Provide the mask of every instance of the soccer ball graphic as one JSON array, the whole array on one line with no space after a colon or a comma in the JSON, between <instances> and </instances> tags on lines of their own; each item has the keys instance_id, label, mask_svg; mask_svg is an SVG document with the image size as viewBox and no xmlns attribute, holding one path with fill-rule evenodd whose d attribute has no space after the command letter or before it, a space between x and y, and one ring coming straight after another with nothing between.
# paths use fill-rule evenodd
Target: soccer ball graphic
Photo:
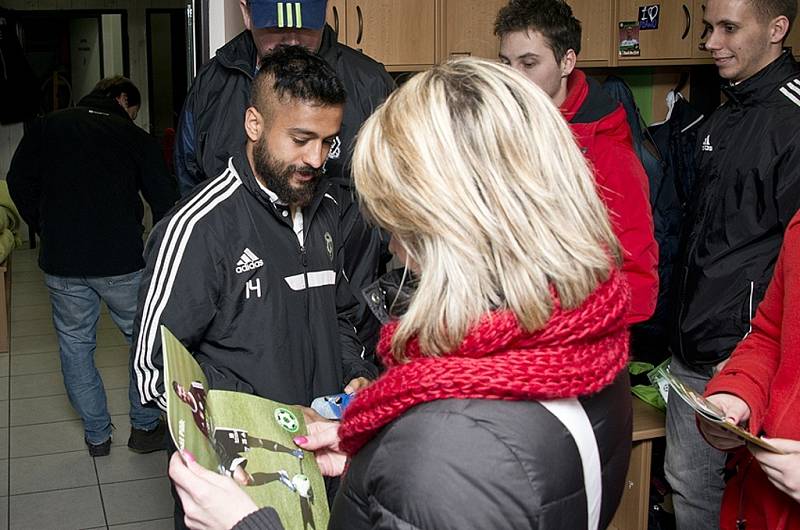
<instances>
[{"instance_id":1,"label":"soccer ball graphic","mask_svg":"<svg viewBox=\"0 0 800 530\"><path fill-rule=\"evenodd\" d=\"M299 428L299 422L296 416L290 411L284 408L277 408L274 412L274 417L276 421L282 428L291 433L297 432Z\"/></svg>"}]
</instances>

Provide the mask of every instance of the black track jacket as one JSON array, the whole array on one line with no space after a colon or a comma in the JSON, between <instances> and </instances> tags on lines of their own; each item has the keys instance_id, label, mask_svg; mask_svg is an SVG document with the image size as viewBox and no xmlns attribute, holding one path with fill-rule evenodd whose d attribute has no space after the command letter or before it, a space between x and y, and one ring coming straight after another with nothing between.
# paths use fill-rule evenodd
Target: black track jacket
<instances>
[{"instance_id":1,"label":"black track jacket","mask_svg":"<svg viewBox=\"0 0 800 530\"><path fill-rule=\"evenodd\" d=\"M722 87L728 99L699 130L696 160L697 182L694 202L684 237L682 262L676 272L675 328L672 334L672 351L691 366L716 364L728 357L736 345L750 331L750 322L770 280L787 225L800 205L800 85L800 67L787 51L779 58L754 76L736 85Z\"/></svg>"},{"instance_id":2,"label":"black track jacket","mask_svg":"<svg viewBox=\"0 0 800 530\"><path fill-rule=\"evenodd\" d=\"M167 326L201 364L211 388L244 392L291 404L309 405L315 397L341 392L347 381L358 376L374 377L377 369L362 357L363 351L348 316L356 304L342 270L338 201L328 191L329 183L324 179L312 204L304 210L304 247L299 246L287 207L275 206L258 185L244 153L231 157L227 171L201 185L154 228L146 247L146 263L133 335L134 370L142 403L155 401L165 408L162 353L159 325Z\"/></svg>"}]
</instances>

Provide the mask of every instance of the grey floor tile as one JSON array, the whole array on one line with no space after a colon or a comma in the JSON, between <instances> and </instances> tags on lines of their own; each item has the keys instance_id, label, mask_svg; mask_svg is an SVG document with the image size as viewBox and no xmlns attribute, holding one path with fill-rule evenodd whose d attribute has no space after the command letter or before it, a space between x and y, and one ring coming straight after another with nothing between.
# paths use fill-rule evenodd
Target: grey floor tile
<instances>
[{"instance_id":1,"label":"grey floor tile","mask_svg":"<svg viewBox=\"0 0 800 530\"><path fill-rule=\"evenodd\" d=\"M4 459L10 457L9 447L10 428L0 428L0 458Z\"/></svg>"},{"instance_id":2,"label":"grey floor tile","mask_svg":"<svg viewBox=\"0 0 800 530\"><path fill-rule=\"evenodd\" d=\"M41 269L39 269L38 265L35 261L22 259L15 257L12 264L12 274L23 272L36 272L38 271L41 275ZM15 256L16 255L19 251L15 252Z\"/></svg>"},{"instance_id":3,"label":"grey floor tile","mask_svg":"<svg viewBox=\"0 0 800 530\"><path fill-rule=\"evenodd\" d=\"M8 507L8 497L0 497L0 530L8 530L9 512Z\"/></svg>"},{"instance_id":4,"label":"grey floor tile","mask_svg":"<svg viewBox=\"0 0 800 530\"><path fill-rule=\"evenodd\" d=\"M71 529L100 527L106 525L98 486L87 487L49 492L9 496L10 528L15 529Z\"/></svg>"},{"instance_id":5,"label":"grey floor tile","mask_svg":"<svg viewBox=\"0 0 800 530\"><path fill-rule=\"evenodd\" d=\"M25 375L16 375L10 378L10 399L19 399L60 395L65 395L66 391L63 385L63 377L60 371L54 372Z\"/></svg>"},{"instance_id":6,"label":"grey floor tile","mask_svg":"<svg viewBox=\"0 0 800 530\"><path fill-rule=\"evenodd\" d=\"M139 454L122 447L113 449L108 457L98 458L95 462L98 476L101 484L153 478L166 476L167 468L167 458L165 450L148 454Z\"/></svg>"},{"instance_id":7,"label":"grey floor tile","mask_svg":"<svg viewBox=\"0 0 800 530\"><path fill-rule=\"evenodd\" d=\"M12 285L17 286L21 283L34 282L44 283L44 274L39 270L18 270L13 266L12 275Z\"/></svg>"},{"instance_id":8,"label":"grey floor tile","mask_svg":"<svg viewBox=\"0 0 800 530\"><path fill-rule=\"evenodd\" d=\"M86 450L83 427L81 420L75 420L45 424L12 427L9 432L10 454L11 458ZM112 422L115 427L112 440L112 449L122 445L119 450L128 451L126 445L130 430L128 414L112 416Z\"/></svg>"},{"instance_id":9,"label":"grey floor tile","mask_svg":"<svg viewBox=\"0 0 800 530\"><path fill-rule=\"evenodd\" d=\"M5 377L10 375L9 366L10 368L9 354L0 354L0 377Z\"/></svg>"},{"instance_id":10,"label":"grey floor tile","mask_svg":"<svg viewBox=\"0 0 800 530\"><path fill-rule=\"evenodd\" d=\"M51 396L45 397L10 400L11 410L10 415L12 427L27 425L65 421L78 418L77 414L72 407L66 396Z\"/></svg>"},{"instance_id":11,"label":"grey floor tile","mask_svg":"<svg viewBox=\"0 0 800 530\"><path fill-rule=\"evenodd\" d=\"M10 362L10 372L12 376L53 372L57 372L61 370L58 351L49 353L38 353L22 355L12 355ZM127 366L129 361L129 349L126 344L125 346L115 346L103 348L97 348L95 352L95 363L97 367Z\"/></svg>"},{"instance_id":12,"label":"grey floor tile","mask_svg":"<svg viewBox=\"0 0 800 530\"><path fill-rule=\"evenodd\" d=\"M9 313L12 326L16 322L34 319L50 319L52 315L51 304L47 301L34 305L24 306L20 307L14 306ZM12 294L12 300L14 297Z\"/></svg>"},{"instance_id":13,"label":"grey floor tile","mask_svg":"<svg viewBox=\"0 0 800 530\"><path fill-rule=\"evenodd\" d=\"M17 426L65 421L78 418L77 414L72 407L66 396L48 396L44 397L11 400L11 426ZM129 409L128 393L127 388L106 390L109 414L126 414Z\"/></svg>"},{"instance_id":14,"label":"grey floor tile","mask_svg":"<svg viewBox=\"0 0 800 530\"><path fill-rule=\"evenodd\" d=\"M174 527L174 521L172 517L164 519L160 519L152 521L142 521L129 524L119 525L113 525L108 528L118 530L172 530Z\"/></svg>"},{"instance_id":15,"label":"grey floor tile","mask_svg":"<svg viewBox=\"0 0 800 530\"><path fill-rule=\"evenodd\" d=\"M6 405L11 402L9 401L0 403L0 428L9 428L9 407Z\"/></svg>"},{"instance_id":16,"label":"grey floor tile","mask_svg":"<svg viewBox=\"0 0 800 530\"><path fill-rule=\"evenodd\" d=\"M40 353L42 354L14 355L10 360L10 374L13 376L40 373L55 372L60 371L60 361L58 353Z\"/></svg>"},{"instance_id":17,"label":"grey floor tile","mask_svg":"<svg viewBox=\"0 0 800 530\"><path fill-rule=\"evenodd\" d=\"M51 318L48 316L39 318L16 321L12 323L10 332L11 338L55 334L55 332Z\"/></svg>"},{"instance_id":18,"label":"grey floor tile","mask_svg":"<svg viewBox=\"0 0 800 530\"><path fill-rule=\"evenodd\" d=\"M58 341L54 332L50 334L20 337L12 337L10 344L10 351L12 355L23 355L35 353L59 352Z\"/></svg>"},{"instance_id":19,"label":"grey floor tile","mask_svg":"<svg viewBox=\"0 0 800 530\"><path fill-rule=\"evenodd\" d=\"M9 482L9 459L2 459L0 462L0 498L4 498L8 496Z\"/></svg>"},{"instance_id":20,"label":"grey floor tile","mask_svg":"<svg viewBox=\"0 0 800 530\"><path fill-rule=\"evenodd\" d=\"M159 478L100 485L108 524L115 525L172 517L174 506L170 491L169 480L165 477Z\"/></svg>"},{"instance_id":21,"label":"grey floor tile","mask_svg":"<svg viewBox=\"0 0 800 530\"><path fill-rule=\"evenodd\" d=\"M51 335L55 336L55 330L51 318L48 314L47 316L38 318L15 321L11 327L11 337L22 337L38 335ZM97 330L107 330L116 329L116 325L108 314L101 316L98 321Z\"/></svg>"},{"instance_id":22,"label":"grey floor tile","mask_svg":"<svg viewBox=\"0 0 800 530\"><path fill-rule=\"evenodd\" d=\"M49 297L49 292L44 282L42 281L22 282L18 283L12 282L12 292L14 297L25 298L34 297L38 298Z\"/></svg>"},{"instance_id":23,"label":"grey floor tile","mask_svg":"<svg viewBox=\"0 0 800 530\"><path fill-rule=\"evenodd\" d=\"M107 347L98 347L95 353L95 362L97 367L103 367L125 365L127 366L129 362L130 349L128 345L124 343L124 345L111 346Z\"/></svg>"},{"instance_id":24,"label":"grey floor tile","mask_svg":"<svg viewBox=\"0 0 800 530\"><path fill-rule=\"evenodd\" d=\"M63 383L63 377L60 371L47 373L24 375L16 375L10 379L10 399L18 399L62 395L67 395ZM102 377L104 386L107 390L121 388L127 388L129 381L128 366L120 366L102 367L98 368Z\"/></svg>"},{"instance_id":25,"label":"grey floor tile","mask_svg":"<svg viewBox=\"0 0 800 530\"><path fill-rule=\"evenodd\" d=\"M29 294L25 296L18 296L13 287L12 288L11 307L10 305L11 312L18 308L43 305L48 304L50 300L48 292L41 293Z\"/></svg>"},{"instance_id":26,"label":"grey floor tile","mask_svg":"<svg viewBox=\"0 0 800 530\"><path fill-rule=\"evenodd\" d=\"M67 489L93 485L97 485L97 478L92 457L85 451L11 459L9 470L12 495Z\"/></svg>"},{"instance_id":27,"label":"grey floor tile","mask_svg":"<svg viewBox=\"0 0 800 530\"><path fill-rule=\"evenodd\" d=\"M0 377L0 401L4 401L9 399L9 377Z\"/></svg>"}]
</instances>

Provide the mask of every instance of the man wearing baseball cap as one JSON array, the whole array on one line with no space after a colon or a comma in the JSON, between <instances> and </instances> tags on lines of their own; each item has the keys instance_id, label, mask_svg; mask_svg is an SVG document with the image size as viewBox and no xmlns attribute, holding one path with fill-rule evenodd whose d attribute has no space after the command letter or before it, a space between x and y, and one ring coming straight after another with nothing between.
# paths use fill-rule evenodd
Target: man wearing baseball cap
<instances>
[{"instance_id":1,"label":"man wearing baseball cap","mask_svg":"<svg viewBox=\"0 0 800 530\"><path fill-rule=\"evenodd\" d=\"M199 182L218 175L228 167L228 158L245 144L243 122L249 99L250 89L260 58L280 44L300 45L314 51L330 65L344 85L347 95L341 131L326 165L326 176L336 183L330 189L341 209L341 232L344 237L345 258L344 269L359 303L358 313L352 320L357 324L359 337L370 354L373 350L380 324L372 316L360 294L361 290L375 281L386 258L386 246L377 230L369 228L361 216L350 185L349 164L352 143L361 124L394 88L394 82L382 65L364 54L338 42L336 33L325 21L327 0L276 1L272 0L240 0L245 30L217 51L215 56L200 69L189 91L181 115L175 143L175 168L182 197L186 196Z\"/></svg>"}]
</instances>

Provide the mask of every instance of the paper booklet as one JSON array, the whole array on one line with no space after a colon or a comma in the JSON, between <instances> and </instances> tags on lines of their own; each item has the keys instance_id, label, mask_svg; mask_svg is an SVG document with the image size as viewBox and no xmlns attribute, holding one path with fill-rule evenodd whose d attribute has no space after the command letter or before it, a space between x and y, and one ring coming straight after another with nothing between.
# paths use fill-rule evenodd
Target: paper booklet
<instances>
[{"instance_id":1,"label":"paper booklet","mask_svg":"<svg viewBox=\"0 0 800 530\"><path fill-rule=\"evenodd\" d=\"M739 426L725 420L725 414L721 409L686 385L667 369L660 368L661 374L669 384L669 385L675 392L679 396L698 414L709 421L733 433L745 441L774 453L782 454L784 453L767 442Z\"/></svg>"},{"instance_id":2,"label":"paper booklet","mask_svg":"<svg viewBox=\"0 0 800 530\"><path fill-rule=\"evenodd\" d=\"M249 484L242 487L259 507L271 506L278 512L284 528L322 530L328 526L329 512L325 486L313 453L301 450L292 442L293 438L307 433L302 411L298 407L286 405L248 394L209 389L204 373L193 357L165 326L161 326L164 360L169 430L176 447L191 452L198 463L208 469L231 476L244 477Z\"/></svg>"}]
</instances>

